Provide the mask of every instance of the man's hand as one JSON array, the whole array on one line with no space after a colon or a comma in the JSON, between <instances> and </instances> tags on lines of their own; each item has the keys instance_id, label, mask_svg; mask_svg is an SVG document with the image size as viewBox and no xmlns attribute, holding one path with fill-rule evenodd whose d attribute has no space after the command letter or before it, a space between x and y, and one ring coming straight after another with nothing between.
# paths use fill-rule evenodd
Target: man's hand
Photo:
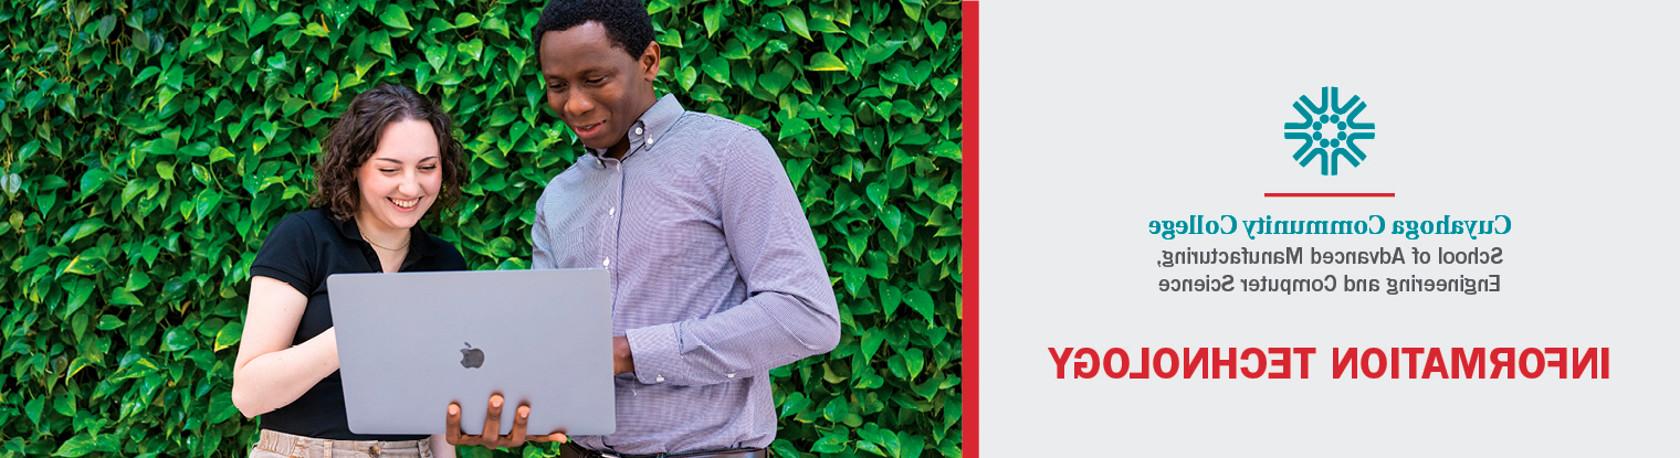
<instances>
[{"instance_id":1,"label":"man's hand","mask_svg":"<svg viewBox=\"0 0 1680 458\"><path fill-rule=\"evenodd\" d=\"M523 403L517 408L513 428L507 436L499 436L500 418L504 402L503 397L499 394L493 394L489 399L486 418L480 435L468 435L463 433L460 426L461 409L458 403L452 402L448 407L446 422L446 441L454 445L477 445L495 448L504 447L520 447L528 441L541 442L567 442L567 435L558 432L543 436L526 436L526 426L530 412L530 407Z\"/></svg>"},{"instance_id":2,"label":"man's hand","mask_svg":"<svg viewBox=\"0 0 1680 458\"><path fill-rule=\"evenodd\" d=\"M613 375L628 373L633 373L635 369L634 362L627 336L615 336L612 341L613 363Z\"/></svg>"}]
</instances>

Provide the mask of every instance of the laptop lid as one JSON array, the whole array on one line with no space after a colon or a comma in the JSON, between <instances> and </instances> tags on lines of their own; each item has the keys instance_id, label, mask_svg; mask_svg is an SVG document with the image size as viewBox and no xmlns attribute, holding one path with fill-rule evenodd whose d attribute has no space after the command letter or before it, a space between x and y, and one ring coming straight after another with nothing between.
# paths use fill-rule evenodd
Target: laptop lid
<instances>
[{"instance_id":1,"label":"laptop lid","mask_svg":"<svg viewBox=\"0 0 1680 458\"><path fill-rule=\"evenodd\" d=\"M603 269L335 274L327 279L350 430L359 434L444 434L447 405L453 401L462 405L462 431L472 434L482 430L489 395L501 392L505 401L500 423L501 434L510 433L518 404L529 403L528 434L543 434L558 430L577 435L609 434L615 429L614 390L611 357L611 297L609 273Z\"/></svg>"}]
</instances>

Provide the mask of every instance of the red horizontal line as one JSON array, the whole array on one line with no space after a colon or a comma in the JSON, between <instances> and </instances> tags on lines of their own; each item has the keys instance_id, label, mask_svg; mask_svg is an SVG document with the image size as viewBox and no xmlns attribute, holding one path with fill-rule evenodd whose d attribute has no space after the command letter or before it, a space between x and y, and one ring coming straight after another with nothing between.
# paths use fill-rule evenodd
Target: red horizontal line
<instances>
[{"instance_id":1,"label":"red horizontal line","mask_svg":"<svg viewBox=\"0 0 1680 458\"><path fill-rule=\"evenodd\" d=\"M1397 195L1393 192L1379 193L1301 193L1279 192L1266 192L1263 197L1272 198L1393 198Z\"/></svg>"}]
</instances>

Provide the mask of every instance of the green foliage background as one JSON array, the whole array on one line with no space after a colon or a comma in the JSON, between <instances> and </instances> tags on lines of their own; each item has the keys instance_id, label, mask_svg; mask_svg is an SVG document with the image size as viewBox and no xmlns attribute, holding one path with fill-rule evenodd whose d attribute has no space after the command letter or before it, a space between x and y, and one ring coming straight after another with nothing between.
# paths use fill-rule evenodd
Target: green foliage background
<instances>
[{"instance_id":1,"label":"green foliage background","mask_svg":"<svg viewBox=\"0 0 1680 458\"><path fill-rule=\"evenodd\" d=\"M334 2L169 0L128 3L48 0L0 4L0 113L0 299L0 455L242 455L253 440L257 423L240 418L228 395L253 254L278 218L305 206L320 140L353 95L381 81L407 84L434 98L455 116L471 160L463 204L430 225L459 246L475 269L526 267L532 208L541 186L582 152L571 133L540 107L541 90L528 35L541 7L539 2L360 0ZM908 0L653 0L649 5L665 55L661 91L675 92L689 109L717 114L757 127L773 140L802 199L839 294L845 335L837 351L773 371L781 438L772 446L779 455L957 456L960 449L960 291L959 6L954 1ZM529 447L525 456L546 456L552 449Z\"/></svg>"}]
</instances>

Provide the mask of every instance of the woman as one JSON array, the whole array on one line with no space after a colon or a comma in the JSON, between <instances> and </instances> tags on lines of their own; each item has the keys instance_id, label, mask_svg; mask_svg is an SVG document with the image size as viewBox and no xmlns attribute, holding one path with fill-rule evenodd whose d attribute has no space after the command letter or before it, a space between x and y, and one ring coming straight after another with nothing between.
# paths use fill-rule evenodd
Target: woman
<instances>
[{"instance_id":1,"label":"woman","mask_svg":"<svg viewBox=\"0 0 1680 458\"><path fill-rule=\"evenodd\" d=\"M357 96L329 133L316 173L317 188L310 200L311 209L284 217L268 236L251 269L253 277L242 338L234 367L233 403L247 417L262 416L262 432L250 456L454 456L442 437L362 435L348 429L325 278L336 273L467 270L462 257L452 245L422 231L417 224L434 205L447 206L458 194L462 179L461 146L451 135L449 117L434 104L409 88L382 84Z\"/></svg>"}]
</instances>

